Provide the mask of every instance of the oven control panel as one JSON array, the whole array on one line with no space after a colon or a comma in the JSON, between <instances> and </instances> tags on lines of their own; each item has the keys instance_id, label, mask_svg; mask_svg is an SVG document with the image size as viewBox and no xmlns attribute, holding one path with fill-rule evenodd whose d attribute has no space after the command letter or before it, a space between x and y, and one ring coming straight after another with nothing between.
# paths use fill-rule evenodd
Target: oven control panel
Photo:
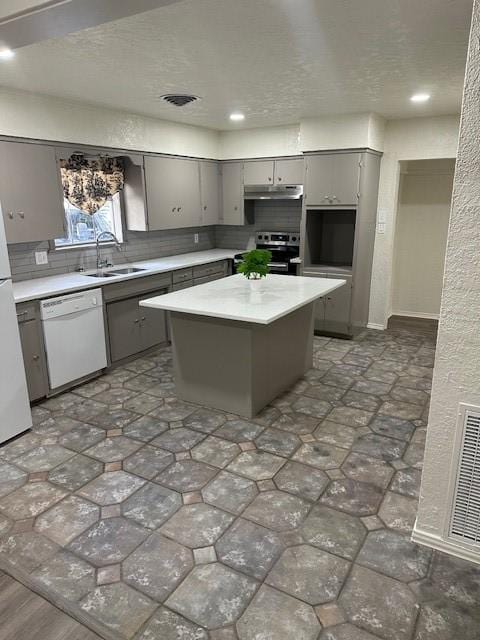
<instances>
[{"instance_id":1,"label":"oven control panel","mask_svg":"<svg viewBox=\"0 0 480 640\"><path fill-rule=\"evenodd\" d=\"M300 237L299 232L279 232L259 231L256 236L256 245L268 245L299 246L300 242Z\"/></svg>"}]
</instances>

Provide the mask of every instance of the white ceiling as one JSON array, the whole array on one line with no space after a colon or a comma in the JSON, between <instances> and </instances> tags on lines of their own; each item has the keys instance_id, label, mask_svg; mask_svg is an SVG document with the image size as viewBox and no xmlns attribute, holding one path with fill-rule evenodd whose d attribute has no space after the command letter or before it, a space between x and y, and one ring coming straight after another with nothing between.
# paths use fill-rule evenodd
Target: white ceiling
<instances>
[{"instance_id":1,"label":"white ceiling","mask_svg":"<svg viewBox=\"0 0 480 640\"><path fill-rule=\"evenodd\" d=\"M242 110L246 116L243 128L299 122L304 117L372 111L389 118L459 113L472 0L183 0L175 4L89 29L54 40L49 40L18 49L15 59L0 63L0 85L82 101L176 121L219 129L239 128L227 119L232 110ZM157 96L170 92L190 92L203 98L201 102L180 109L160 102ZM428 104L414 105L409 100L410 95L419 91L432 93Z\"/></svg>"}]
</instances>

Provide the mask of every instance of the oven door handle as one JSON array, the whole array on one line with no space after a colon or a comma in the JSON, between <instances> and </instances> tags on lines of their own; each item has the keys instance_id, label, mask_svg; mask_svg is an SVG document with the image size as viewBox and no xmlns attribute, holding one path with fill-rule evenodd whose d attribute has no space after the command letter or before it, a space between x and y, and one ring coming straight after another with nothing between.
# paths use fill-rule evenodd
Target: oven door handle
<instances>
[{"instance_id":1,"label":"oven door handle","mask_svg":"<svg viewBox=\"0 0 480 640\"><path fill-rule=\"evenodd\" d=\"M283 270L288 271L288 263L282 262L270 262L272 263L268 263L268 266L277 270Z\"/></svg>"}]
</instances>

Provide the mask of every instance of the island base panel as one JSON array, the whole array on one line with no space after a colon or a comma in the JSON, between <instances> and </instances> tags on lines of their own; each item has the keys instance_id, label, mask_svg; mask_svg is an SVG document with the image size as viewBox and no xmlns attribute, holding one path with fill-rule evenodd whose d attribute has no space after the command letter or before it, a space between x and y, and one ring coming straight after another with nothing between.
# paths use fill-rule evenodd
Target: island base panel
<instances>
[{"instance_id":1,"label":"island base panel","mask_svg":"<svg viewBox=\"0 0 480 640\"><path fill-rule=\"evenodd\" d=\"M312 366L313 348L313 302L267 325L235 321L175 312L171 313L171 336L173 348L174 370L177 396L183 400L192 402L248 417L254 417L262 408L295 383Z\"/></svg>"}]
</instances>

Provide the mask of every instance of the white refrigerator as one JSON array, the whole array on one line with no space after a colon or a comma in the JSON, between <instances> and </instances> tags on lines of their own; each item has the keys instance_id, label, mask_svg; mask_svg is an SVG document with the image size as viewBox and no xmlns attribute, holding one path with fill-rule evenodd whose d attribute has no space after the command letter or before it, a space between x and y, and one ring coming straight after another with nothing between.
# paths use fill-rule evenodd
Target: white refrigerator
<instances>
[{"instance_id":1,"label":"white refrigerator","mask_svg":"<svg viewBox=\"0 0 480 640\"><path fill-rule=\"evenodd\" d=\"M25 372L19 332L13 295L13 289L2 213L0 205L0 444L33 426L28 396Z\"/></svg>"}]
</instances>

